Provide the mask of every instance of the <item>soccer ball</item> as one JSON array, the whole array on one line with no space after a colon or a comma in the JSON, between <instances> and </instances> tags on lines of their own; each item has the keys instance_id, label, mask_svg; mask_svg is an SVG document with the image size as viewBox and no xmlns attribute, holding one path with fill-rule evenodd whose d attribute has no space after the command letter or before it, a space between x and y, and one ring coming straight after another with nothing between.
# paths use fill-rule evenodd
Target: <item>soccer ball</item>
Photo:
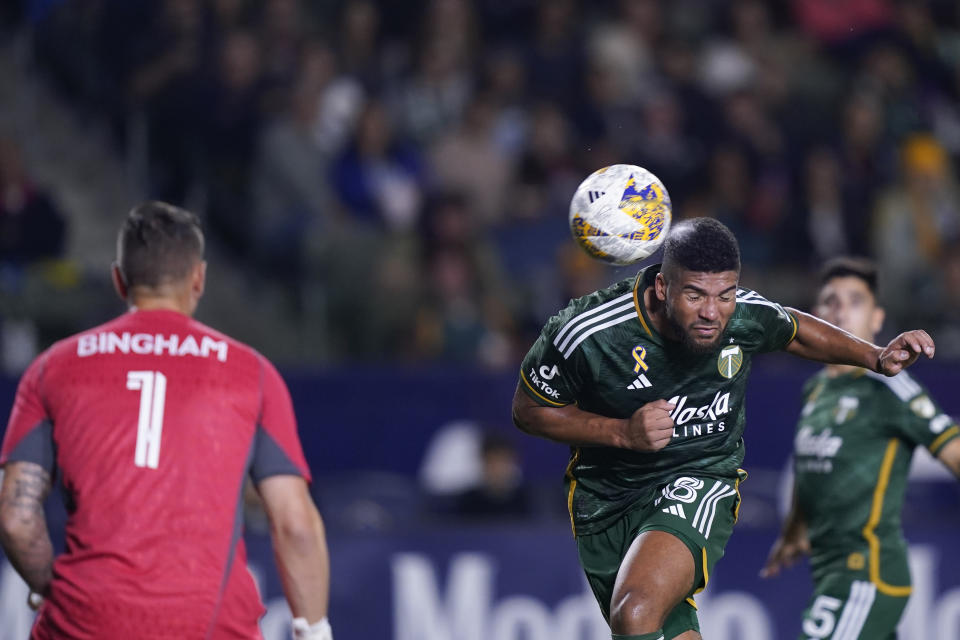
<instances>
[{"instance_id":1,"label":"soccer ball","mask_svg":"<svg viewBox=\"0 0 960 640\"><path fill-rule=\"evenodd\" d=\"M635 165L618 164L599 169L586 178L578 187L570 203L569 220L572 235L577 242L591 257L616 265L628 265L639 261L651 255L663 244L671 223L671 201L665 187L657 177L647 170Z\"/></svg>"}]
</instances>

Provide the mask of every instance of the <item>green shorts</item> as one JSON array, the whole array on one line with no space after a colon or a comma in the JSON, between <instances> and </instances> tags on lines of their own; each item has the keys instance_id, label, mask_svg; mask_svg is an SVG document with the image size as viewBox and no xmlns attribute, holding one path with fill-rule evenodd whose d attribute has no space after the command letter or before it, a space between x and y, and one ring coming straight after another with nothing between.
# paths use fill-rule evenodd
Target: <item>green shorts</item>
<instances>
[{"instance_id":1,"label":"green shorts","mask_svg":"<svg viewBox=\"0 0 960 640\"><path fill-rule=\"evenodd\" d=\"M638 504L604 531L576 536L579 558L591 588L608 623L614 586L623 559L635 539L643 532L654 530L670 533L685 543L693 557L696 570L695 580L684 601L678 604L668 616L664 625L665 639L673 638L688 630L700 631L693 595L705 588L716 562L721 558L737 518L740 504L739 483L746 478L746 471L739 470L739 477L731 480L691 476L678 477L659 489L657 499L651 504Z\"/></svg>"},{"instance_id":2,"label":"green shorts","mask_svg":"<svg viewBox=\"0 0 960 640\"><path fill-rule=\"evenodd\" d=\"M895 640L898 623L908 601L909 595L888 595L889 591L883 584L879 587L860 572L839 572L828 574L817 581L815 590L803 615L800 640L817 640L829 638L837 640ZM904 587L895 587L894 590L902 591Z\"/></svg>"}]
</instances>

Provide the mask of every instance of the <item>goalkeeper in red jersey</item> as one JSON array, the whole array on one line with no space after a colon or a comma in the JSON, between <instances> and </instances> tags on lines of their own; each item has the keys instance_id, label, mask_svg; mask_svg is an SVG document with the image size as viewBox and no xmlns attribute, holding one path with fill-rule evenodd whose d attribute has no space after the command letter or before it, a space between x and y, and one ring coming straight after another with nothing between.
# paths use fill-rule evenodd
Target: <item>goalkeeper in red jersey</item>
<instances>
[{"instance_id":1,"label":"goalkeeper in red jersey","mask_svg":"<svg viewBox=\"0 0 960 640\"><path fill-rule=\"evenodd\" d=\"M56 343L35 360L22 376L0 454L4 474L0 494L0 541L9 560L42 602L31 635L34 640L159 638L260 639L258 620L265 611L247 567L241 528L243 490L248 477L253 479L270 521L273 547L287 599L294 616L294 637L328 640L332 637L327 617L329 568L324 526L308 491L310 472L300 445L289 391L272 364L255 350L192 319L206 283L202 232L194 214L163 203L149 202L132 209L120 229L113 283L131 310L112 321ZM65 552L54 559L42 506L55 477L63 484L68 513Z\"/></svg>"}]
</instances>

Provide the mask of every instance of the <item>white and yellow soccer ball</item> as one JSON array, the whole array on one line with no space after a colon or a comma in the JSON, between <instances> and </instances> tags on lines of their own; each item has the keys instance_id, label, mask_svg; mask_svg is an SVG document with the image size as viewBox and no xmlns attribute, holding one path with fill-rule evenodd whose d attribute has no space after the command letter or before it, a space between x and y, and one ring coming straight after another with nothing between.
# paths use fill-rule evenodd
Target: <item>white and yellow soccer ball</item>
<instances>
[{"instance_id":1,"label":"white and yellow soccer ball","mask_svg":"<svg viewBox=\"0 0 960 640\"><path fill-rule=\"evenodd\" d=\"M572 234L577 243L592 257L614 265L629 265L652 255L662 244L670 228L672 217L671 200L662 182L651 172L637 165L617 164L599 169L587 177L578 187L571 201L569 213L569 221Z\"/></svg>"}]
</instances>

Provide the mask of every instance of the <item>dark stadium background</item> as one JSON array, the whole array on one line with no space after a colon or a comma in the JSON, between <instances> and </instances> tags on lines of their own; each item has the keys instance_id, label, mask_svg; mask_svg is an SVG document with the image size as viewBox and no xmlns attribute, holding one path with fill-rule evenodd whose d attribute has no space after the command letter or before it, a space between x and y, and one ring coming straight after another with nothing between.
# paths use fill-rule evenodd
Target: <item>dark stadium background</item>
<instances>
[{"instance_id":1,"label":"dark stadium background","mask_svg":"<svg viewBox=\"0 0 960 640\"><path fill-rule=\"evenodd\" d=\"M949 413L960 415L960 164L960 5L953 1L569 0L340 0L14 0L0 5L0 403L8 412L20 371L51 342L122 312L107 279L117 224L128 208L145 197L165 199L200 213L208 235L209 285L198 318L256 347L278 364L292 390L319 505L330 531L333 568L332 621L338 638L378 636L409 640L606 638L584 589L564 514L561 478L567 450L514 431L508 413L519 362L547 317L569 299L634 272L593 263L572 244L566 226L567 204L579 180L600 166L625 161L652 169L669 188L676 217L714 215L735 230L743 249L743 283L782 303L808 308L821 261L844 252L877 258L888 315L883 338L909 328L926 328L938 342L937 360L915 369ZM758 358L750 388L744 516L711 587L702 619L708 640L794 638L809 585L803 568L766 584L755 576L775 535L801 382L815 367L780 356ZM927 463L920 466L903 515L914 547L916 590L903 639L960 640L957 487ZM516 450L528 503L521 516L493 518L461 516L442 479L470 483L482 434ZM29 619L8 564L0 575L0 639L21 637ZM252 562L271 603L280 595L255 503L247 520ZM453 465L430 477L428 448L446 443ZM282 602L263 621L267 638L286 637Z\"/></svg>"}]
</instances>

